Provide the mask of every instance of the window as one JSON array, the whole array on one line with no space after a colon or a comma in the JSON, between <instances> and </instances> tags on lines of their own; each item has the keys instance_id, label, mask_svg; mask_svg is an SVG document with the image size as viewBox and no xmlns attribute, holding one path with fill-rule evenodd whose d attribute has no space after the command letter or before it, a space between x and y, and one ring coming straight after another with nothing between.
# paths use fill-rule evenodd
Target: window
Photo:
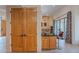
<instances>
[{"instance_id":1,"label":"window","mask_svg":"<svg viewBox=\"0 0 79 59\"><path fill-rule=\"evenodd\" d=\"M57 35L59 34L59 31L63 31L64 33L64 38L66 38L67 25L67 17L65 17L60 19L54 20L54 34Z\"/></svg>"}]
</instances>

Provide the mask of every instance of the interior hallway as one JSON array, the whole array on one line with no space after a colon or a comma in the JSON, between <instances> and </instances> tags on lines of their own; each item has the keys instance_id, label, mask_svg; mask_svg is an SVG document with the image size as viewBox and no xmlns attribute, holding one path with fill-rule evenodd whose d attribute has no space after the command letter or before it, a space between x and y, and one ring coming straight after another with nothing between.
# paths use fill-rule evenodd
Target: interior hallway
<instances>
[{"instance_id":1,"label":"interior hallway","mask_svg":"<svg viewBox=\"0 0 79 59\"><path fill-rule=\"evenodd\" d=\"M77 26L79 23L77 22L79 22L78 18L79 20L79 17L76 16L79 16L79 14L77 14L79 11L79 9L77 9L79 6L53 6L55 7L51 6L44 6L42 7L43 11L42 12L40 11L40 7L36 7L39 9L38 12L39 10L38 14L39 14L37 18L38 18L37 21L38 19L37 24L37 42L38 40L37 45L37 49L40 49L38 50L42 52L45 53L43 52L50 53L64 53L64 52L68 53L66 52L70 53L75 52L79 52L79 46L75 46L68 44L66 44L64 48L60 50L58 49L55 50L55 49L43 51L41 51L41 48L43 44L41 44L41 37L42 39L41 33L41 29L38 28L41 28L41 20L40 22L41 16L45 17L43 16L47 16L47 20L49 19L52 19L52 21L48 22L48 20L47 23L43 23L43 26L45 26L45 29L47 25L46 34L49 35L53 35L51 36L55 35L52 30L51 33L49 33L51 29L49 28L53 28L51 27L55 25L53 24L52 23L53 20L57 21L56 24L57 22L57 28L58 26L57 31L56 31L57 33L60 28L58 27L60 27L64 30L63 28L67 27L66 26L63 26L63 22L64 24L65 20L66 19L67 21L67 18L70 18L70 21L71 19L72 18L72 25L70 28L70 26L67 28L70 30L71 29L72 33L70 34L72 35L68 35L71 33L68 32L66 33L70 33L67 35L70 36L71 36L72 40L70 41L74 42L71 44L76 43L74 44L79 45L79 38L78 40L79 36L78 37L79 33L79 31L78 33L79 27ZM11 24L10 23L11 19L9 19L10 15L9 14L10 10L9 9L13 7L10 7L6 6L9 8L6 9L5 7L0 9L2 10L0 14L2 15L0 16L6 16L7 17L6 21L7 19L7 28L6 26L7 30L6 29L7 34L6 32L7 40L6 37L0 37L0 52L7 52L8 49L6 47L10 48L11 45L6 46L6 45L6 41L9 40L7 43L11 44L10 43L12 42L8 39L10 39L11 35L10 32L11 34L11 26L10 28ZM71 15L68 15L68 16L66 15L70 12L68 11L71 11L70 14L72 11L72 16L73 17L69 17L71 16ZM49 38L47 37L49 40L45 40L48 42L50 40L50 36ZM45 10L49 12L45 12L44 12ZM48 16L50 16L54 17L52 18ZM63 19L62 18L64 18L64 19L64 23L63 20L62 22ZM60 24L61 22L61 26L59 26ZM22 6L21 6L19 7L24 7ZM42 15L43 12L45 13L43 14ZM51 46L53 46L52 43ZM58 20L60 20L61 18L61 21ZM50 25L49 27L47 26ZM4 9L4 13L3 11ZM63 14L64 16L62 16ZM59 17L61 16L63 17ZM72 30L71 28L71 27L72 27ZM66 22L65 24L66 25Z\"/></svg>"}]
</instances>

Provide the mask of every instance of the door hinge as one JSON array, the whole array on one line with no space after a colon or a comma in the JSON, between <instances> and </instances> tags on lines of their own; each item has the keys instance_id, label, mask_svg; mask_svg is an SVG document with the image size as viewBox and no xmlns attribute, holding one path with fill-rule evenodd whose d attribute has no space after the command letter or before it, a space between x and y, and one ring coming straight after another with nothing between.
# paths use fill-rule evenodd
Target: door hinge
<instances>
[{"instance_id":1,"label":"door hinge","mask_svg":"<svg viewBox=\"0 0 79 59\"><path fill-rule=\"evenodd\" d=\"M10 23L11 25L11 22Z\"/></svg>"},{"instance_id":2,"label":"door hinge","mask_svg":"<svg viewBox=\"0 0 79 59\"><path fill-rule=\"evenodd\" d=\"M12 11L9 12L12 13Z\"/></svg>"},{"instance_id":3,"label":"door hinge","mask_svg":"<svg viewBox=\"0 0 79 59\"><path fill-rule=\"evenodd\" d=\"M12 33L9 34L12 35Z\"/></svg>"},{"instance_id":4,"label":"door hinge","mask_svg":"<svg viewBox=\"0 0 79 59\"><path fill-rule=\"evenodd\" d=\"M12 44L11 45L12 47Z\"/></svg>"}]
</instances>

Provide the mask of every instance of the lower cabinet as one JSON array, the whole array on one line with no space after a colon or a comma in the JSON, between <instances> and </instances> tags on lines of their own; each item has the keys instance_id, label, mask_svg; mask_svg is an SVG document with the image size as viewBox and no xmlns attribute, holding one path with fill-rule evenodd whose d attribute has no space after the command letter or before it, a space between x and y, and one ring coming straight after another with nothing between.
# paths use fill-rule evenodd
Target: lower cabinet
<instances>
[{"instance_id":1,"label":"lower cabinet","mask_svg":"<svg viewBox=\"0 0 79 59\"><path fill-rule=\"evenodd\" d=\"M42 39L42 49L55 49L56 47L56 38L57 40L56 36L43 36Z\"/></svg>"},{"instance_id":2,"label":"lower cabinet","mask_svg":"<svg viewBox=\"0 0 79 59\"><path fill-rule=\"evenodd\" d=\"M45 49L49 49L49 38L47 37L42 37L42 48Z\"/></svg>"},{"instance_id":3,"label":"lower cabinet","mask_svg":"<svg viewBox=\"0 0 79 59\"><path fill-rule=\"evenodd\" d=\"M56 40L57 42L56 38L57 40L56 36L52 36L54 37L49 37L49 48L52 49L56 48Z\"/></svg>"}]
</instances>

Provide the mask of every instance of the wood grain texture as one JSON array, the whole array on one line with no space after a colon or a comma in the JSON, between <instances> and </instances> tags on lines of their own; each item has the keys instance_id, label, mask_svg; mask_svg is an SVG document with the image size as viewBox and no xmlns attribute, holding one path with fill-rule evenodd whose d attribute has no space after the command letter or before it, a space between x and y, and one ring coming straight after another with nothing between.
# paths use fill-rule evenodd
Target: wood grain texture
<instances>
[{"instance_id":1,"label":"wood grain texture","mask_svg":"<svg viewBox=\"0 0 79 59\"><path fill-rule=\"evenodd\" d=\"M24 47L24 51L37 51L37 32L36 28L37 30L37 25L36 20L37 14L35 10L34 12L34 8L29 8L27 9L28 8L24 9L25 11L25 17L23 18L25 18L23 23L24 27L23 28L23 33L27 36L23 37L25 44L26 45L28 45Z\"/></svg>"},{"instance_id":2,"label":"wood grain texture","mask_svg":"<svg viewBox=\"0 0 79 59\"><path fill-rule=\"evenodd\" d=\"M37 25L36 21L37 17L37 12L34 10L38 10L34 8L12 8L14 9L10 9L12 10L11 13L11 23L12 37L12 51L15 51L19 52L17 51L22 52L30 52L37 51L37 26L35 25ZM24 36L21 36L22 35Z\"/></svg>"},{"instance_id":3,"label":"wood grain texture","mask_svg":"<svg viewBox=\"0 0 79 59\"><path fill-rule=\"evenodd\" d=\"M50 36L52 37L49 37L50 43L49 42L50 49L56 48L56 39L58 39L54 36Z\"/></svg>"},{"instance_id":4,"label":"wood grain texture","mask_svg":"<svg viewBox=\"0 0 79 59\"><path fill-rule=\"evenodd\" d=\"M22 33L22 27L23 27L22 23L23 15L22 8L12 8L11 11L11 29L12 37L11 35L12 41L11 40L12 46L12 52L22 52L23 50L23 45L24 47L23 42L23 38L21 37Z\"/></svg>"},{"instance_id":5,"label":"wood grain texture","mask_svg":"<svg viewBox=\"0 0 79 59\"><path fill-rule=\"evenodd\" d=\"M42 37L42 49L49 49L49 37Z\"/></svg>"},{"instance_id":6,"label":"wood grain texture","mask_svg":"<svg viewBox=\"0 0 79 59\"><path fill-rule=\"evenodd\" d=\"M55 49L56 47L56 40L57 40L56 36L43 36L42 39L42 49Z\"/></svg>"}]
</instances>

